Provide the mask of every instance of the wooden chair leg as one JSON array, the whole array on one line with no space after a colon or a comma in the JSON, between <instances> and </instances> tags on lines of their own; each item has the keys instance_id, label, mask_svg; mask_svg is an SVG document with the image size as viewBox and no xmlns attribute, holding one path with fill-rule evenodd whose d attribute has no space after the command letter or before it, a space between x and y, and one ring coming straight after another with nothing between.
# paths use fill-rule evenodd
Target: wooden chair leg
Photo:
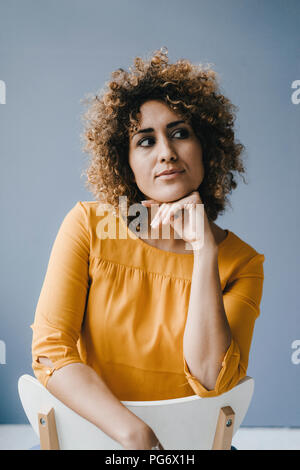
<instances>
[{"instance_id":1,"label":"wooden chair leg","mask_svg":"<svg viewBox=\"0 0 300 470\"><path fill-rule=\"evenodd\" d=\"M232 441L233 434L235 413L230 406L226 406L221 408L219 414L212 450L230 450Z\"/></svg>"},{"instance_id":2,"label":"wooden chair leg","mask_svg":"<svg viewBox=\"0 0 300 470\"><path fill-rule=\"evenodd\" d=\"M40 440L41 450L60 450L57 432L56 425L55 417L55 413L52 407L48 413L38 413L38 417L39 429Z\"/></svg>"}]
</instances>

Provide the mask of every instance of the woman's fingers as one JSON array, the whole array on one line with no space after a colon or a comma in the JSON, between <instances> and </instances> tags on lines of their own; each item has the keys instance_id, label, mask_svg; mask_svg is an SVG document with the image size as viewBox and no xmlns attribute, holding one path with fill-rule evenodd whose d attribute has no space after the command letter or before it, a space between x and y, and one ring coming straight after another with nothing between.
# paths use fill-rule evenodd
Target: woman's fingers
<instances>
[{"instance_id":1,"label":"woman's fingers","mask_svg":"<svg viewBox=\"0 0 300 470\"><path fill-rule=\"evenodd\" d=\"M162 218L167 211L168 209L168 205L170 204L164 203L163 203L158 210L150 225L154 228L155 227L158 225L159 225L159 221L163 219Z\"/></svg>"},{"instance_id":2,"label":"woman's fingers","mask_svg":"<svg viewBox=\"0 0 300 470\"><path fill-rule=\"evenodd\" d=\"M163 224L166 223L171 222L171 220L173 220L179 217L180 215L181 205L179 204L173 204L168 210L164 215L164 217L162 222Z\"/></svg>"}]
</instances>

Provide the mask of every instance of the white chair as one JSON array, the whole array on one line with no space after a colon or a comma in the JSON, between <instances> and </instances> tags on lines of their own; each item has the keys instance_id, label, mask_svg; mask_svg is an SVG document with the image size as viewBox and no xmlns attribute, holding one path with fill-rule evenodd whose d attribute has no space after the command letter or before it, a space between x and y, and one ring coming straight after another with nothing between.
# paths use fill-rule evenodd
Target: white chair
<instances>
[{"instance_id":1,"label":"white chair","mask_svg":"<svg viewBox=\"0 0 300 470\"><path fill-rule=\"evenodd\" d=\"M182 398L157 401L121 401L125 406L151 427L166 450L230 450L232 438L239 428L246 414L251 401L254 389L254 379L246 375L232 390L216 397L202 398L197 395ZM20 377L18 383L19 396L28 419L35 432L39 436L42 450L48 449L57 450L124 450L121 445L93 424L76 413L56 398L32 376L25 374Z\"/></svg>"}]
</instances>

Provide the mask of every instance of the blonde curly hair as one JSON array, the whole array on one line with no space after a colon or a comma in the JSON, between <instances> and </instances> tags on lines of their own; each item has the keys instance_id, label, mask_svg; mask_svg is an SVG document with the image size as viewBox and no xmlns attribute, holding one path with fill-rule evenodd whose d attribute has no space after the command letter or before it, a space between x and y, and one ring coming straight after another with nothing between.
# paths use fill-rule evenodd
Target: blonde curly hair
<instances>
[{"instance_id":1,"label":"blonde curly hair","mask_svg":"<svg viewBox=\"0 0 300 470\"><path fill-rule=\"evenodd\" d=\"M230 204L227 195L238 186L232 172L246 173L241 157L245 147L235 139L234 130L235 112L238 108L220 92L217 74L209 65L193 64L188 59L180 59L174 63L169 63L167 48L162 48L153 53L149 58L144 60L140 57L134 58L134 67L129 67L129 72L120 68L111 73L111 78L97 94L88 96L81 101L89 107L83 115L84 130L81 136L83 140L83 151L91 155L88 165L81 175L87 178L85 185L98 201L111 204L116 212L119 206L119 196L127 196L127 207L142 200L143 196L135 182L133 173L128 163L129 141L131 133L138 128L137 114L145 101L152 99L163 100L174 112L186 119L199 139L203 150L204 178L198 189L208 217L213 221L225 211L226 206Z\"/></svg>"}]
</instances>

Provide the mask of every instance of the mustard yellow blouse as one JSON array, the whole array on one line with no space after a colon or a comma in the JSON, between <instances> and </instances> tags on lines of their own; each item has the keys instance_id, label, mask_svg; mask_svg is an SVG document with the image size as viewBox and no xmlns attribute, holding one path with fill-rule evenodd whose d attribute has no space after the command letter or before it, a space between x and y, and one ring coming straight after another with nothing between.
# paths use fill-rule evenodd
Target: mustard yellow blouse
<instances>
[{"instance_id":1,"label":"mustard yellow blouse","mask_svg":"<svg viewBox=\"0 0 300 470\"><path fill-rule=\"evenodd\" d=\"M79 201L65 216L53 245L47 270L39 298L33 323L32 366L35 376L46 387L49 378L54 371L72 363L84 363L92 367L103 379L119 400L156 400L178 398L196 394L202 397L216 396L233 388L246 374L255 321L259 314L264 280L263 264L265 257L228 229L227 236L219 246L218 262L225 310L232 333L232 342L225 355L214 390L207 390L196 378L191 375L183 355L183 336L188 310L194 255L169 252L151 246L133 233L122 218L104 211L97 214L98 201ZM38 362L38 356L48 357L53 363L52 369ZM108 230L108 220L116 226L115 236L104 237Z\"/></svg>"}]
</instances>

